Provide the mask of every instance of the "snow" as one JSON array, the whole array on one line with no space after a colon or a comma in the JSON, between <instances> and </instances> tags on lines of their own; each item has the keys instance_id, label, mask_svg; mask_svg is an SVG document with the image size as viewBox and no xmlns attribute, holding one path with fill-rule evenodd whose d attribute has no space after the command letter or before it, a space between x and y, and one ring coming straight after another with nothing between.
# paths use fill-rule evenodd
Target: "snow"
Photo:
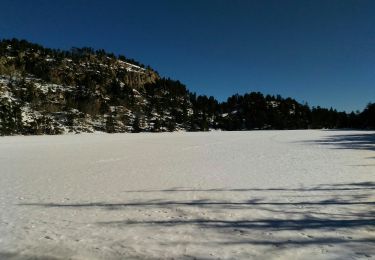
<instances>
[{"instance_id":1,"label":"snow","mask_svg":"<svg viewBox=\"0 0 375 260\"><path fill-rule=\"evenodd\" d=\"M0 76L0 85L6 85L10 82L9 77L8 77L1 75Z\"/></svg>"},{"instance_id":2,"label":"snow","mask_svg":"<svg viewBox=\"0 0 375 260\"><path fill-rule=\"evenodd\" d=\"M131 67L136 68L136 69L145 71L146 69L143 68L139 66L126 62L119 60L119 63L125 64Z\"/></svg>"},{"instance_id":3,"label":"snow","mask_svg":"<svg viewBox=\"0 0 375 260\"><path fill-rule=\"evenodd\" d=\"M375 257L374 177L375 167L375 131L339 131L299 130L295 131L205 132L194 133L90 134L54 136L17 136L0 138L0 259L58 258L65 259L220 259L366 259Z\"/></svg>"},{"instance_id":4,"label":"snow","mask_svg":"<svg viewBox=\"0 0 375 260\"><path fill-rule=\"evenodd\" d=\"M147 70L141 67L124 61L120 60L118 60L118 63L123 64L127 66L125 69L129 72L132 72L145 73L143 72ZM120 68L123 68L121 65Z\"/></svg>"},{"instance_id":5,"label":"snow","mask_svg":"<svg viewBox=\"0 0 375 260\"><path fill-rule=\"evenodd\" d=\"M5 86L9 83L6 82L6 79L1 79L0 77L0 99L2 102L6 102L4 101L11 103L17 100L14 98L13 93L10 91L9 87Z\"/></svg>"},{"instance_id":6,"label":"snow","mask_svg":"<svg viewBox=\"0 0 375 260\"><path fill-rule=\"evenodd\" d=\"M32 111L29 106L23 106L21 109L22 122L25 124L29 124L33 122L34 122L35 119L33 118L38 117L36 118L41 117L41 116L40 112L36 111Z\"/></svg>"},{"instance_id":7,"label":"snow","mask_svg":"<svg viewBox=\"0 0 375 260\"><path fill-rule=\"evenodd\" d=\"M1 93L0 94L0 98L3 99L7 99L8 102L12 102L16 100L13 96L11 92L10 92L6 89Z\"/></svg>"},{"instance_id":8,"label":"snow","mask_svg":"<svg viewBox=\"0 0 375 260\"><path fill-rule=\"evenodd\" d=\"M279 106L279 102L275 101L270 101L267 103L271 105L271 107L276 108Z\"/></svg>"}]
</instances>

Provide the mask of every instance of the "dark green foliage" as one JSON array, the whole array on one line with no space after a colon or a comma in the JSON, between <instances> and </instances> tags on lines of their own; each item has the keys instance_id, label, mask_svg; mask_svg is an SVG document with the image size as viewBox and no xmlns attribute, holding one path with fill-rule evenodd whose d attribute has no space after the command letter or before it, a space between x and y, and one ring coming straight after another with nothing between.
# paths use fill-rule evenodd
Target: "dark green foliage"
<instances>
[{"instance_id":1,"label":"dark green foliage","mask_svg":"<svg viewBox=\"0 0 375 260\"><path fill-rule=\"evenodd\" d=\"M5 135L18 134L22 133L22 121L21 110L19 106L17 105L13 106L9 104L9 103L5 101L0 99L0 135Z\"/></svg>"},{"instance_id":2,"label":"dark green foliage","mask_svg":"<svg viewBox=\"0 0 375 260\"><path fill-rule=\"evenodd\" d=\"M106 132L109 133L115 133L115 121L113 117L113 115L108 115L106 119Z\"/></svg>"},{"instance_id":3,"label":"dark green foliage","mask_svg":"<svg viewBox=\"0 0 375 260\"><path fill-rule=\"evenodd\" d=\"M133 121L132 128L133 130L132 131L133 133L137 133L141 132L140 121L139 117L137 116L136 116Z\"/></svg>"},{"instance_id":4,"label":"dark green foliage","mask_svg":"<svg viewBox=\"0 0 375 260\"><path fill-rule=\"evenodd\" d=\"M361 128L370 129L375 129L375 103L369 103L362 113L359 115L360 121L360 126Z\"/></svg>"},{"instance_id":5,"label":"dark green foliage","mask_svg":"<svg viewBox=\"0 0 375 260\"><path fill-rule=\"evenodd\" d=\"M221 104L223 115L224 115L220 120L219 127L228 130L239 130L262 129L301 129L308 128L308 124L310 121L310 110L307 105L303 105L290 98L284 99L279 96L276 97L268 95L264 97L263 93L255 92L243 95L235 95L231 97L225 102Z\"/></svg>"}]
</instances>

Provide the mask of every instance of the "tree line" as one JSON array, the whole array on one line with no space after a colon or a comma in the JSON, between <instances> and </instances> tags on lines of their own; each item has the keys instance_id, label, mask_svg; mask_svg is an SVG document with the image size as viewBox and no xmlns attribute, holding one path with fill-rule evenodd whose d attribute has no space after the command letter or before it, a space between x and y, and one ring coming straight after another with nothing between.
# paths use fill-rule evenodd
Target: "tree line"
<instances>
[{"instance_id":1,"label":"tree line","mask_svg":"<svg viewBox=\"0 0 375 260\"><path fill-rule=\"evenodd\" d=\"M124 61L144 68L145 66L122 55L116 56L103 50L95 50L89 47L75 48L67 51L45 48L40 45L17 39L0 41L0 76L8 78L9 82L0 86L0 134L59 134L66 128L76 131L136 132L149 131L153 132L182 130L191 131L206 131L212 129L228 130L277 129L326 129L342 128L375 129L375 103L370 103L360 112L345 113L332 108L310 107L307 103L303 104L290 97L284 98L279 95L265 95L259 92L232 95L226 101L220 102L212 96L198 95L190 91L180 81L161 77L149 67L141 71L126 70L120 61ZM6 98L3 94L11 92L12 99ZM30 115L25 123L26 112ZM40 86L45 86L44 91ZM58 88L52 84L58 84Z\"/></svg>"}]
</instances>

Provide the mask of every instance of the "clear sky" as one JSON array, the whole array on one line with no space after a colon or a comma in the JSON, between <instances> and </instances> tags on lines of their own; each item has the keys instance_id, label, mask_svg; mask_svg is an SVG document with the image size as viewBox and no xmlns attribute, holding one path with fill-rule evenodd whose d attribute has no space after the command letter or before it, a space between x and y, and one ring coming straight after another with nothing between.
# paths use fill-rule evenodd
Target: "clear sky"
<instances>
[{"instance_id":1,"label":"clear sky","mask_svg":"<svg viewBox=\"0 0 375 260\"><path fill-rule=\"evenodd\" d=\"M155 69L162 75L182 81L191 90L201 94L212 95L221 100L225 100L230 94L260 91L266 94L279 94L296 98L300 102L305 101L312 105L331 106L340 110L362 110L369 101L375 102L375 0L298 0L294 1L282 0L261 0L257 1L245 0L151 0L147 1L137 0L100 1L90 0L35 0L31 1L7 0L0 0L0 38L22 38L49 47L66 49L85 46L104 49L115 54L123 54Z\"/></svg>"}]
</instances>

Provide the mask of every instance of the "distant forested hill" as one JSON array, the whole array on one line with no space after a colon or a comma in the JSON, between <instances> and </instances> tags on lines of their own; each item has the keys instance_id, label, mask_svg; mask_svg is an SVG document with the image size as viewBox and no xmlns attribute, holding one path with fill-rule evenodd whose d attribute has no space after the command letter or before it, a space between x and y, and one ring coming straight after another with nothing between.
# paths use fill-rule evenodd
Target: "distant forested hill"
<instances>
[{"instance_id":1,"label":"distant forested hill","mask_svg":"<svg viewBox=\"0 0 375 260\"><path fill-rule=\"evenodd\" d=\"M350 114L320 107L311 108L306 104L302 104L291 98L285 98L254 92L243 95L233 95L224 102L219 102L213 97L202 96L191 92L180 81L161 77L156 71L122 55L116 56L103 50L94 50L90 48L73 48L69 51L46 48L23 40L12 39L0 41L0 135L26 134L54 134L102 131L111 133L118 132L134 132L149 131L153 132L183 130L188 131L206 131L211 129L232 130L273 129L340 128L375 128L375 104L369 104L364 111Z\"/></svg>"}]
</instances>

